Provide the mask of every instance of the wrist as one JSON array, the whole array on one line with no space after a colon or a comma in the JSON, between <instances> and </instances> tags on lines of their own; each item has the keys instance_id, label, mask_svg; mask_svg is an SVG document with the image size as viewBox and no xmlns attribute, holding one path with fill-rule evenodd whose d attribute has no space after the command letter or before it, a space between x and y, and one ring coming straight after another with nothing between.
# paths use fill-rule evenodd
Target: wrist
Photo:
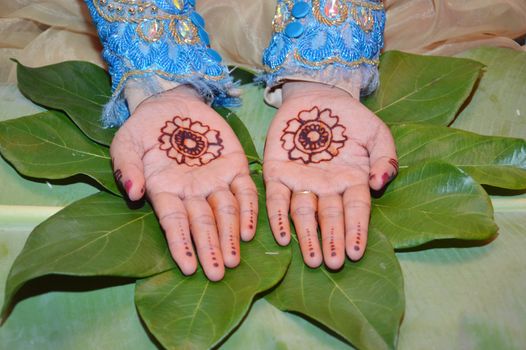
<instances>
[{"instance_id":1,"label":"wrist","mask_svg":"<svg viewBox=\"0 0 526 350\"><path fill-rule=\"evenodd\" d=\"M196 103L201 104L205 104L205 99L193 86L184 84L176 87L151 96L143 100L137 107L138 108L148 104L159 105L166 101L171 101L169 102L177 101L177 103L181 105L183 104L187 105Z\"/></svg>"},{"instance_id":2,"label":"wrist","mask_svg":"<svg viewBox=\"0 0 526 350\"><path fill-rule=\"evenodd\" d=\"M307 97L313 95L329 95L335 97L353 97L349 91L345 90L333 85L330 85L318 82L300 81L287 81L282 86L283 101L290 100L299 97Z\"/></svg>"}]
</instances>

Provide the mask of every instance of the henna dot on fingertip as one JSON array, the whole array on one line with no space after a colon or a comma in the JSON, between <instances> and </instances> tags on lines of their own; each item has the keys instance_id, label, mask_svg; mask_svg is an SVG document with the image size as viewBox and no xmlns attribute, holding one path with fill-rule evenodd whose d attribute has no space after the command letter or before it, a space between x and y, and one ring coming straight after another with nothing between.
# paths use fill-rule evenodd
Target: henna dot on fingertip
<instances>
[{"instance_id":1,"label":"henna dot on fingertip","mask_svg":"<svg viewBox=\"0 0 526 350\"><path fill-rule=\"evenodd\" d=\"M355 245L354 248L355 251L359 251L360 249L361 248L357 245Z\"/></svg>"},{"instance_id":2,"label":"henna dot on fingertip","mask_svg":"<svg viewBox=\"0 0 526 350\"><path fill-rule=\"evenodd\" d=\"M218 266L219 268L219 264L218 263L214 263L213 266L217 268Z\"/></svg>"},{"instance_id":3,"label":"henna dot on fingertip","mask_svg":"<svg viewBox=\"0 0 526 350\"><path fill-rule=\"evenodd\" d=\"M186 256L191 257L194 255L190 252L186 252Z\"/></svg>"},{"instance_id":4,"label":"henna dot on fingertip","mask_svg":"<svg viewBox=\"0 0 526 350\"><path fill-rule=\"evenodd\" d=\"M287 236L286 235L286 234L283 230L281 233L280 231L280 236L283 237Z\"/></svg>"},{"instance_id":5,"label":"henna dot on fingertip","mask_svg":"<svg viewBox=\"0 0 526 350\"><path fill-rule=\"evenodd\" d=\"M312 253L307 257L305 256L304 260L306 265L311 268L318 268L323 262L323 258L321 254L316 254Z\"/></svg>"}]
</instances>

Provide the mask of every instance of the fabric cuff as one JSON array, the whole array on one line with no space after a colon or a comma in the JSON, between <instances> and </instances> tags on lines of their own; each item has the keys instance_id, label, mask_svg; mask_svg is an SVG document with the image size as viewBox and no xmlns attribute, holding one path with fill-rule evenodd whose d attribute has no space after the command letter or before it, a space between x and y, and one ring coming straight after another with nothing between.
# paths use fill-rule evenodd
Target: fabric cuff
<instances>
[{"instance_id":1,"label":"fabric cuff","mask_svg":"<svg viewBox=\"0 0 526 350\"><path fill-rule=\"evenodd\" d=\"M266 84L267 88L265 96L268 103L277 106L281 99L280 89L283 82L289 80L318 82L337 87L344 90L357 99L362 95L367 95L378 87L378 66L380 50L383 46L383 34L385 23L385 11L381 1L371 0L278 0L275 16L273 22L274 33L269 44L264 53L262 60L266 71L257 78Z\"/></svg>"},{"instance_id":2,"label":"fabric cuff","mask_svg":"<svg viewBox=\"0 0 526 350\"><path fill-rule=\"evenodd\" d=\"M239 106L239 98L231 93L237 90L219 53L209 47L209 39L203 18L196 12L194 0L154 0L146 2L138 1L106 0L85 0L103 45L103 57L107 63L112 80L112 95L110 101L104 107L102 119L104 126L119 126L130 116L130 109L134 109L140 102L146 98L181 84L188 84L194 87L208 103L220 106ZM141 84L144 92L138 92ZM129 105L125 96L130 96Z\"/></svg>"}]
</instances>

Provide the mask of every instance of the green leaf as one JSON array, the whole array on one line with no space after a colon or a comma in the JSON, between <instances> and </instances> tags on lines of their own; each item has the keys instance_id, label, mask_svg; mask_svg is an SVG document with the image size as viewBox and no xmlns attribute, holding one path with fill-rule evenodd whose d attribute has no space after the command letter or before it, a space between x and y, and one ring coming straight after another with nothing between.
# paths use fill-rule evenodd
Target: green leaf
<instances>
[{"instance_id":1,"label":"green leaf","mask_svg":"<svg viewBox=\"0 0 526 350\"><path fill-rule=\"evenodd\" d=\"M526 138L526 68L526 52L500 48L483 47L464 52L460 56L482 62L487 68L470 102L454 122L453 127L467 130L486 135L506 136Z\"/></svg>"},{"instance_id":2,"label":"green leaf","mask_svg":"<svg viewBox=\"0 0 526 350\"><path fill-rule=\"evenodd\" d=\"M229 66L228 69L229 67L230 74L235 82L239 82L239 84L244 85L253 83L256 75L256 73L252 70L245 67L235 66Z\"/></svg>"},{"instance_id":3,"label":"green leaf","mask_svg":"<svg viewBox=\"0 0 526 350\"><path fill-rule=\"evenodd\" d=\"M346 261L343 269L337 272L332 272L323 267L312 269L304 264L296 239L292 242L293 256L290 268L284 280L266 297L270 302L283 311L297 312L320 323L345 339L358 349L394 349L396 346L398 330L404 310L403 277L392 247L384 236L374 229L369 235L369 240L366 255L358 262Z\"/></svg>"},{"instance_id":4,"label":"green leaf","mask_svg":"<svg viewBox=\"0 0 526 350\"><path fill-rule=\"evenodd\" d=\"M2 313L4 317L8 306L14 295L26 282L37 277L52 274L58 274L78 276L111 276L146 277L175 267L156 217L150 207L146 205L141 209L130 210L123 199L103 192L78 201L62 210L38 226L30 235L22 251L15 261L8 277L4 304Z\"/></svg>"},{"instance_id":5,"label":"green leaf","mask_svg":"<svg viewBox=\"0 0 526 350\"><path fill-rule=\"evenodd\" d=\"M380 66L380 87L369 97L362 101L368 108L389 124L420 122L442 125L448 125L455 117L464 102L470 95L483 67L481 63L471 60L446 57L423 56L393 51L389 51L382 55Z\"/></svg>"},{"instance_id":6,"label":"green leaf","mask_svg":"<svg viewBox=\"0 0 526 350\"><path fill-rule=\"evenodd\" d=\"M434 240L445 239L476 240L485 240L490 238L498 231L493 219L493 211L490 200L484 189L469 176L459 169L452 165L436 161L417 164L406 169L402 168L398 176L388 187L384 194L379 198L373 200L372 207L370 229L382 232L391 242L396 249L415 247Z\"/></svg>"},{"instance_id":7,"label":"green leaf","mask_svg":"<svg viewBox=\"0 0 526 350\"><path fill-rule=\"evenodd\" d=\"M256 150L250 134L248 130L244 124L235 113L230 110L226 108L216 108L216 111L228 122L230 126L233 130L238 138L249 161L250 162L255 161L260 162L262 161L258 154Z\"/></svg>"},{"instance_id":8,"label":"green leaf","mask_svg":"<svg viewBox=\"0 0 526 350\"><path fill-rule=\"evenodd\" d=\"M390 129L396 141L397 150L400 164L404 166L411 166L421 161L437 159L453 164L465 171L479 183L503 188L516 189L526 188L526 141L522 139L483 136L472 133L446 127L420 124L395 125Z\"/></svg>"},{"instance_id":9,"label":"green leaf","mask_svg":"<svg viewBox=\"0 0 526 350\"><path fill-rule=\"evenodd\" d=\"M243 103L241 107L233 109L233 110L246 126L252 136L252 139L259 154L263 154L264 147L268 128L277 111L276 109L265 104L263 98L264 89L260 86L254 85L246 85L242 87L242 99Z\"/></svg>"},{"instance_id":10,"label":"green leaf","mask_svg":"<svg viewBox=\"0 0 526 350\"><path fill-rule=\"evenodd\" d=\"M108 148L97 144L88 139L63 113L56 111L49 111L34 115L6 121L0 123L0 151L5 158L10 161L17 170L24 175L37 178L54 179L64 179L79 174L85 174L113 193L120 194L111 170L111 161Z\"/></svg>"},{"instance_id":11,"label":"green leaf","mask_svg":"<svg viewBox=\"0 0 526 350\"><path fill-rule=\"evenodd\" d=\"M22 93L34 102L49 108L64 111L89 138L104 145L110 145L112 139L116 129L112 128L104 129L101 125L101 118L103 106L107 103L111 95L111 89L109 77L105 70L89 62L71 61L37 68L30 68L18 63L17 72L18 86Z\"/></svg>"},{"instance_id":12,"label":"green leaf","mask_svg":"<svg viewBox=\"0 0 526 350\"><path fill-rule=\"evenodd\" d=\"M279 247L275 242L270 230L265 209L265 197L261 175L254 178L258 188L260 209L257 233L252 241L241 244L241 264L233 270L227 270L224 279L218 282L210 282L201 271L189 277L182 275L180 271L175 269L137 282L136 297L136 304L142 318L152 333L166 349L205 349L216 345L235 329L248 311L253 299L257 294L267 290L275 285L283 278L291 259L290 248Z\"/></svg>"}]
</instances>

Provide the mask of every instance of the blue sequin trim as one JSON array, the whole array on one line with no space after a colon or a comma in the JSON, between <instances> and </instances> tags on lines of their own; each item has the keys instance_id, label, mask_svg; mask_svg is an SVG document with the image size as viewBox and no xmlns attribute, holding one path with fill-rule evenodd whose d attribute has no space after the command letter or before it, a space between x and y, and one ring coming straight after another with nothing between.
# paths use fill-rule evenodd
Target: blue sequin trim
<instances>
[{"instance_id":1,"label":"blue sequin trim","mask_svg":"<svg viewBox=\"0 0 526 350\"><path fill-rule=\"evenodd\" d=\"M133 77L145 77L158 76L164 79L182 84L191 84L208 100L217 106L231 106L239 104L239 100L228 93L234 85L226 67L220 63L219 55L208 47L208 35L204 29L205 24L194 8L194 1L186 0L153 0L149 1L131 0L85 0L103 45L102 55L107 64L112 80L113 96L103 111L103 122L105 126L119 126L130 116L123 94L123 89L127 80ZM149 86L152 91L159 92L156 88Z\"/></svg>"},{"instance_id":2,"label":"blue sequin trim","mask_svg":"<svg viewBox=\"0 0 526 350\"><path fill-rule=\"evenodd\" d=\"M349 69L364 68L368 73L367 83L375 84L375 79L370 79L371 74L376 74L380 51L383 46L383 35L385 23L385 11L381 1L367 0L278 0L275 17L273 21L274 33L269 45L264 52L263 61L265 72L260 78L270 86L275 85L283 76L300 74L311 75L313 71L321 71L330 65ZM300 36L295 37L298 32L297 28L293 31L286 29L291 27L292 22L295 27L302 26L303 30ZM371 91L371 86L362 86L363 90ZM310 5L310 10L305 14L305 4ZM294 17L294 13L299 13L299 18Z\"/></svg>"}]
</instances>

